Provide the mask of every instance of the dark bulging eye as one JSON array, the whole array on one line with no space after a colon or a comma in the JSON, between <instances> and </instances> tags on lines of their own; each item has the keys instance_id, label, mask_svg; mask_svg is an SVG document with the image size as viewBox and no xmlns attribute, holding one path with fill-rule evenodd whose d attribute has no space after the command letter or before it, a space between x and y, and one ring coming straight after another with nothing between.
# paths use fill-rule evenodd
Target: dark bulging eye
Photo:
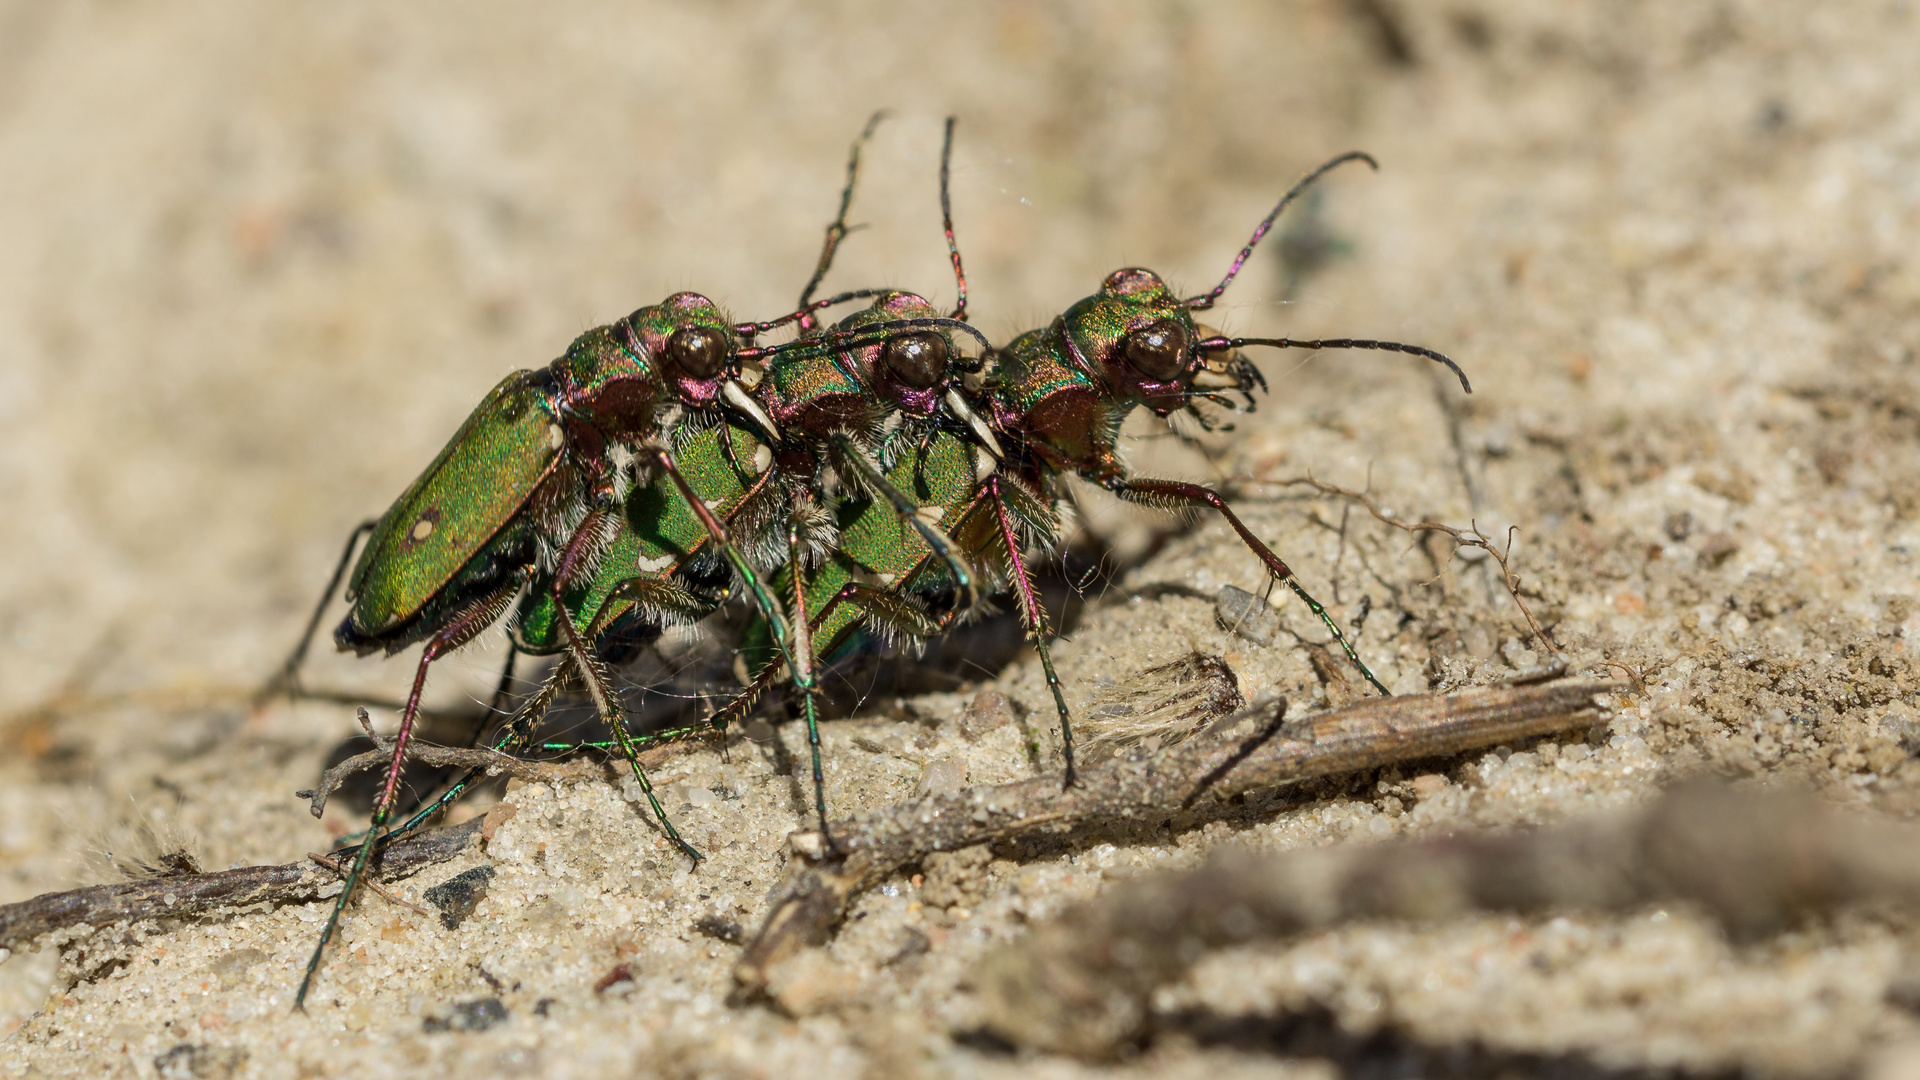
<instances>
[{"instance_id":1,"label":"dark bulging eye","mask_svg":"<svg viewBox=\"0 0 1920 1080\"><path fill-rule=\"evenodd\" d=\"M676 331L669 340L667 351L674 364L688 375L698 379L712 379L722 372L729 352L726 339L720 330L710 327L690 326Z\"/></svg>"},{"instance_id":2,"label":"dark bulging eye","mask_svg":"<svg viewBox=\"0 0 1920 1080\"><path fill-rule=\"evenodd\" d=\"M890 339L884 349L885 362L890 370L904 383L917 389L925 389L934 386L944 377L948 363L948 344L940 335L929 333L917 333Z\"/></svg>"},{"instance_id":3,"label":"dark bulging eye","mask_svg":"<svg viewBox=\"0 0 1920 1080\"><path fill-rule=\"evenodd\" d=\"M1179 377L1188 362L1189 336L1184 326L1172 319L1161 319L1126 334L1123 349L1128 363L1143 374L1160 381L1171 381Z\"/></svg>"}]
</instances>

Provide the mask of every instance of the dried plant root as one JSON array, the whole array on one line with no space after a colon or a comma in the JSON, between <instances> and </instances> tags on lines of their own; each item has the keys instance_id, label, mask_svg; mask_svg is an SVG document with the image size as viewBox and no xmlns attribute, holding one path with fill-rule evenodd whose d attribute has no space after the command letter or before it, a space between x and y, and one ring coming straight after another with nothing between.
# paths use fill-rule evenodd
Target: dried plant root
<instances>
[{"instance_id":1,"label":"dried plant root","mask_svg":"<svg viewBox=\"0 0 1920 1080\"><path fill-rule=\"evenodd\" d=\"M0 951L29 948L43 935L74 926L100 926L153 919L215 918L255 905L309 902L333 896L341 880L336 872L304 859L289 864L245 867L221 872L177 874L43 895L20 903L0 906ZM481 818L401 840L383 852L380 866L383 879L391 880L460 855L479 834L485 819Z\"/></svg>"},{"instance_id":2,"label":"dried plant root","mask_svg":"<svg viewBox=\"0 0 1920 1080\"><path fill-rule=\"evenodd\" d=\"M1464 529L1429 520L1411 522L1395 517L1381 508L1369 493L1345 488L1307 475L1283 480L1253 479L1248 484L1275 487L1305 486L1324 494L1358 502L1377 520L1391 527L1415 534L1426 532L1442 534L1450 538L1457 548L1483 551L1499 565L1502 583L1536 639L1550 654L1557 655L1562 652L1541 626L1521 595L1521 579L1509 565L1515 527L1509 527L1504 546L1496 547L1492 538L1481 532L1476 523Z\"/></svg>"}]
</instances>

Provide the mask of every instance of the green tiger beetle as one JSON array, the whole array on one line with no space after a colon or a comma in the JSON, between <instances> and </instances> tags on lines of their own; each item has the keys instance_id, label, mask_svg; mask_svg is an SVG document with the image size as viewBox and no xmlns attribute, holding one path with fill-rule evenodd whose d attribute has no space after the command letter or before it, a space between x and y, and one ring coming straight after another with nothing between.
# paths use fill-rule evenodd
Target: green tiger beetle
<instances>
[{"instance_id":1,"label":"green tiger beetle","mask_svg":"<svg viewBox=\"0 0 1920 1080\"><path fill-rule=\"evenodd\" d=\"M1218 493L1201 484L1131 475L1116 449L1121 425L1134 408L1144 407L1163 420L1183 411L1211 427L1200 401L1233 407L1223 392L1238 392L1251 410L1253 389L1267 389L1257 369L1237 351L1243 347L1388 350L1426 357L1451 369L1470 394L1468 379L1451 359L1426 348L1379 340L1226 337L1197 325L1191 313L1213 307L1282 211L1321 175L1348 161L1362 161L1378 169L1370 155L1343 153L1302 177L1259 224L1219 284L1206 293L1181 300L1151 271L1133 267L1109 274L1099 292L1074 304L1048 327L1021 335L995 354L994 421L1008 437L1009 466L983 482L970 515L979 517L993 544L1004 545L1018 596L1051 684L1054 680L1045 647L1044 615L1034 598L1029 574L1016 544L1016 521L1023 520L1044 537L1051 519L1018 508L1021 502L1037 505L1063 474L1076 475L1129 501L1169 509L1209 507L1219 511L1276 582L1284 582L1327 627L1351 661L1381 694L1389 693L1363 662L1330 614L1302 588L1292 570L1252 533ZM960 536L977 535L963 524L955 529Z\"/></svg>"},{"instance_id":2,"label":"green tiger beetle","mask_svg":"<svg viewBox=\"0 0 1920 1080\"><path fill-rule=\"evenodd\" d=\"M1426 357L1449 367L1471 393L1466 377L1450 359L1432 350L1393 342L1357 339L1226 338L1195 323L1191 312L1210 308L1229 286L1279 214L1321 175L1347 161L1374 161L1355 152L1330 160L1301 179L1262 221L1219 285L1200 296L1178 299L1152 271L1130 267L1109 275L1098 293L1073 305L1047 328L1026 333L989 355L992 428L1001 435L991 459L949 431L888 446L889 478L941 521L964 557L983 576L982 589L1010 588L1060 714L1066 785L1075 780L1070 717L1049 653L1047 615L1038 598L1026 551L1059 547L1061 526L1054 507L1064 475L1076 475L1130 501L1171 509L1205 506L1219 510L1276 582L1285 582L1330 631L1350 660L1383 695L1387 692L1325 609L1304 590L1290 568L1247 528L1219 494L1200 484L1131 476L1117 450L1121 424L1142 405L1163 419L1183 411L1209 429L1214 421L1197 406L1204 401L1246 412L1254 407L1253 389L1266 390L1258 370L1238 351L1242 347L1383 349ZM933 553L899 529L889 508L848 506L838 552L813 578L804 608L814 612L806 634L829 654L847 643L857 613L838 606L857 595L870 620L907 637L943 631L965 612L965 605L945 604L942 614L886 622L889 611L915 612L951 592L952 584ZM895 598L889 606L856 578L877 575ZM769 668L741 700L748 703L778 675ZM1241 394L1245 404L1232 403L1225 392Z\"/></svg>"},{"instance_id":3,"label":"green tiger beetle","mask_svg":"<svg viewBox=\"0 0 1920 1080\"><path fill-rule=\"evenodd\" d=\"M1238 350L1244 347L1385 350L1421 356L1448 367L1471 394L1469 379L1451 359L1430 349L1395 342L1352 338L1308 340L1224 336L1196 324L1191 313L1211 308L1230 285L1281 212L1320 176L1349 160L1379 168L1371 156L1355 152L1338 156L1304 176L1259 224L1219 284L1207 292L1181 300L1151 271L1133 267L1109 274L1098 293L1073 305L1049 327L1021 335L997 354L996 421L1008 432L1017 464L1005 471L1009 479L989 478L981 495L1005 534L1008 511L996 490L1023 481L1036 493L1050 489L1058 475L1074 474L1128 501L1168 509L1211 507L1218 511L1263 565L1273 581L1285 583L1319 618L1360 673L1382 694L1389 694L1323 607L1307 593L1291 569L1243 523L1218 493L1202 484L1132 476L1116 450L1120 427L1132 409L1143 406L1163 420L1182 410L1209 425L1197 402L1229 403L1221 391L1237 391L1251 410L1253 388L1265 389L1264 380ZM1011 554L1024 606L1032 604L1030 584L1018 553ZM1044 643L1036 630L1036 640L1045 663Z\"/></svg>"},{"instance_id":4,"label":"green tiger beetle","mask_svg":"<svg viewBox=\"0 0 1920 1080\"><path fill-rule=\"evenodd\" d=\"M733 324L706 297L686 292L580 336L552 366L509 376L486 397L430 467L379 521L357 528L320 604L323 611L360 537L369 538L346 584L351 610L334 635L342 650L392 652L425 641L366 840L361 843L295 999L301 1008L333 932L393 814L400 774L430 665L494 624L523 589L534 612L519 645L563 653L563 665L583 681L667 836L691 858L700 858L668 820L645 775L589 636L569 617L539 625L537 608L545 601L566 612L582 588L590 590L617 539L634 475L650 475L679 517L697 522L703 543L738 581L771 626L783 657L795 655L786 622L761 579L764 572L730 537L704 495L725 496L727 483L709 467L685 474L675 454L690 449L703 467L718 455L735 474L780 432L747 390L756 366L796 349L810 350L945 325L951 320L883 319L858 330L756 349L755 336L850 299L882 294L863 289L815 302L769 322ZM668 619L700 608L667 586L628 585L618 597ZM656 512L649 521L667 544L694 542L674 513ZM318 613L276 683L289 689L320 617ZM631 568L644 569L645 553L625 551Z\"/></svg>"}]
</instances>

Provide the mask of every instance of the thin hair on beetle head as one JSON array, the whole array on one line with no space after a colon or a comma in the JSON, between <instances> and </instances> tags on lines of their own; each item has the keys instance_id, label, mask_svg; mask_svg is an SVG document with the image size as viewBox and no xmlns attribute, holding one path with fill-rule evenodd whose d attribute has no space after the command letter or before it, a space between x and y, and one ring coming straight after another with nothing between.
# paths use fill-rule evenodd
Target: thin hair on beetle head
<instances>
[{"instance_id":1,"label":"thin hair on beetle head","mask_svg":"<svg viewBox=\"0 0 1920 1080\"><path fill-rule=\"evenodd\" d=\"M825 299L810 302L801 308L772 320L754 323L737 323L730 328L741 337L751 339L764 332L793 322L807 320L814 312L857 299L877 298L894 294L898 290L879 288L867 288L844 292Z\"/></svg>"},{"instance_id":2,"label":"thin hair on beetle head","mask_svg":"<svg viewBox=\"0 0 1920 1080\"><path fill-rule=\"evenodd\" d=\"M1272 210L1257 226L1247 244L1243 247L1220 283L1208 292L1187 299L1184 304L1191 309L1200 310L1211 308L1236 277L1257 245L1269 231L1274 222L1289 204L1323 175L1342 164L1355 160L1364 161L1376 171L1380 168L1376 160L1364 152L1355 151L1342 154L1324 163L1301 178L1281 199Z\"/></svg>"},{"instance_id":3,"label":"thin hair on beetle head","mask_svg":"<svg viewBox=\"0 0 1920 1080\"><path fill-rule=\"evenodd\" d=\"M830 334L803 338L773 346L744 350L738 355L742 359L760 359L798 350L828 347L843 348L883 342L894 336L894 332L927 329L957 330L971 336L985 349L992 349L991 341L981 332L967 323L949 317L919 317L878 322Z\"/></svg>"}]
</instances>

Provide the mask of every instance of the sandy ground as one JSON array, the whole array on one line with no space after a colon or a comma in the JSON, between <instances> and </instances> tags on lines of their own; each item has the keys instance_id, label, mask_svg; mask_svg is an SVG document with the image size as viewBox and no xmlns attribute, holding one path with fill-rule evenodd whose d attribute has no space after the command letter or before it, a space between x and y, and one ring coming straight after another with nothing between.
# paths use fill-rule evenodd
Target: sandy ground
<instances>
[{"instance_id":1,"label":"sandy ground","mask_svg":"<svg viewBox=\"0 0 1920 1080\"><path fill-rule=\"evenodd\" d=\"M694 929L700 918L755 922L805 810L793 724L664 770L670 810L711 859L692 874L613 786L523 786L487 848L395 885L410 898L475 865L496 871L488 896L456 931L371 898L358 904L306 1016L288 1006L323 909L256 911L213 926L158 924L0 965L0 1075L21 1076L749 1075L1726 1073L1893 1076L1920 1060L1920 1024L1886 992L1903 970L1905 926L1864 915L1737 947L1685 910L1353 928L1211 958L1160 1000L1157 1035L1119 1064L1018 1058L971 1034L979 1011L965 973L988 948L1120 875L1187 863L1228 841L1278 849L1541 823L1641 799L1661 781L1698 770L1813 786L1835 802L1904 817L1918 810L1920 463L1920 100L1910 89L1920 18L1907 3L1262 3L637 5L463 5L454 16L375 5L12 3L0 16L0 696L0 902L101 879L96 853L141 821L190 838L206 867L292 860L354 825L343 808L316 823L295 796L355 725L345 705L246 706L290 645L350 526L385 507L503 372L546 362L579 330L688 287L746 317L785 311L810 267L852 133L886 106L837 286L898 285L950 297L933 184L941 116L962 117L953 196L980 326L998 341L1043 322L1128 263L1203 289L1294 175L1340 150L1366 148L1385 168L1343 170L1233 289L1219 316L1232 331L1400 338L1452 353L1474 377L1470 399L1409 358L1358 352L1261 356L1272 391L1210 462L1158 438L1136 442L1139 467L1201 477L1315 477L1372 492L1397 513L1515 534L1522 597L1573 657L1627 664L1649 687L1596 736L1327 783L1178 834L1116 831L1020 857L925 868L866 895L836 940L789 973L778 1008L729 1000L735 946ZM1378 525L1346 501L1243 482L1241 509L1359 638L1361 651L1397 692L1485 683L1545 659L1490 565ZM1209 599L1222 584L1258 587L1258 567L1218 521L1206 520L1102 585L1056 656L1072 704L1191 649L1223 657L1247 692L1338 701L1349 689L1310 663L1323 632L1291 601L1269 647L1221 631ZM958 759L974 784L1032 775L1021 723L968 737L957 720L977 689L1000 689L1045 739L1039 666L1026 657L953 693L875 701L829 730L831 800L842 812L899 800ZM308 681L386 701L402 691L412 660L317 659ZM448 710L485 694L501 652L494 637L443 666L432 694ZM1159 522L1088 497L1090 527L1123 539Z\"/></svg>"}]
</instances>

